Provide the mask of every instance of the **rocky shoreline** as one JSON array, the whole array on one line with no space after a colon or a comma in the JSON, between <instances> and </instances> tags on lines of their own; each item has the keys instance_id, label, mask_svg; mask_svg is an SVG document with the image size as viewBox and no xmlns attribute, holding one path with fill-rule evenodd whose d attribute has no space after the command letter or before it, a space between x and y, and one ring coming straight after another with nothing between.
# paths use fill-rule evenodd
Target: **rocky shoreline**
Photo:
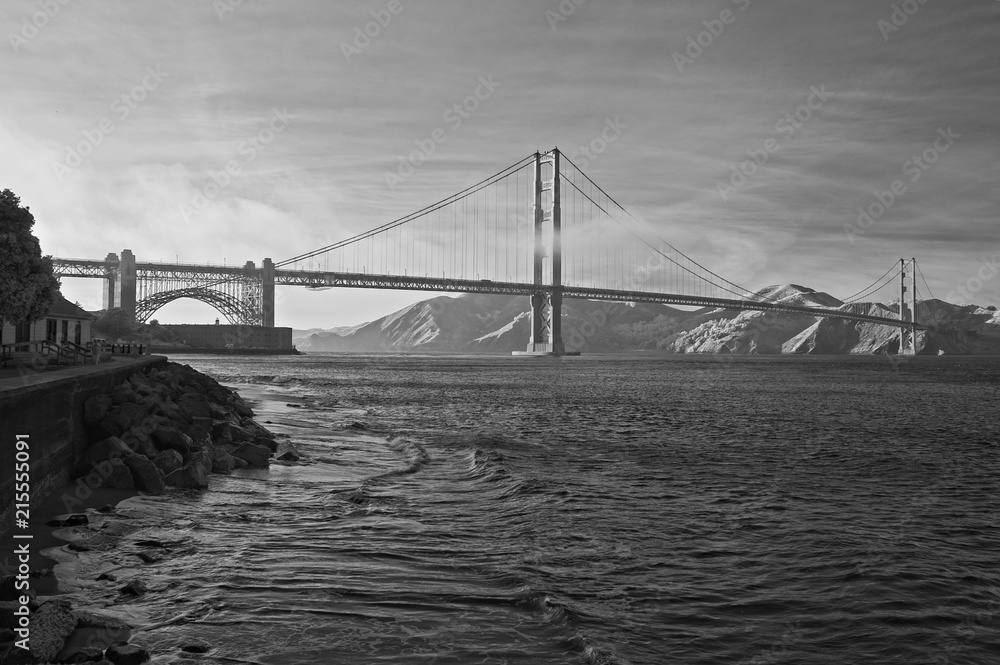
<instances>
[{"instance_id":1,"label":"rocky shoreline","mask_svg":"<svg viewBox=\"0 0 1000 665\"><path fill-rule=\"evenodd\" d=\"M299 453L286 437L272 433L254 420L254 412L237 393L187 366L171 363L134 373L108 393L90 398L83 406L89 446L73 468L74 483L50 498L45 509L49 540L54 535L68 552L113 551L128 531L127 517L116 514L115 506L101 504L101 499L134 495L139 492L155 495L167 493L171 487L196 490L208 487L209 474L229 474L235 470L268 468L273 458L292 463L299 460ZM96 662L124 665L149 661L150 653L127 642L136 628L112 616L75 608L63 597L51 569L32 570L30 613L30 652L14 646L18 597L14 575L0 579L0 663ZM122 602L149 592L141 578L119 580L112 571L100 574L95 581L117 586ZM162 559L166 544L142 540L133 554L145 564ZM208 645L193 644L182 647L189 654L206 653Z\"/></svg>"}]
</instances>

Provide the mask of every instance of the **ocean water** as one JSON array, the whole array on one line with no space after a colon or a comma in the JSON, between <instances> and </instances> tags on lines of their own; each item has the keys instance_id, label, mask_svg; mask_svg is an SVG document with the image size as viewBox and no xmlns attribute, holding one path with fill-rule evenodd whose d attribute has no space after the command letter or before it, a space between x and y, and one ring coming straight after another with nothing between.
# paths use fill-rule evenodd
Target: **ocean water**
<instances>
[{"instance_id":1,"label":"ocean water","mask_svg":"<svg viewBox=\"0 0 1000 665\"><path fill-rule=\"evenodd\" d=\"M156 663L543 664L1000 664L1000 358L745 357L729 359L643 355L536 358L327 354L298 357L174 357L242 391L271 430L288 435L305 455L305 462L213 478L210 490L127 500L115 522L125 538L114 552L82 552L75 565L83 578L116 565L119 578L141 577L152 588L148 595L123 603L114 584L85 590L109 610L145 626L132 640L151 649ZM144 565L133 555L152 539L161 560ZM211 647L204 655L180 651L192 643Z\"/></svg>"}]
</instances>

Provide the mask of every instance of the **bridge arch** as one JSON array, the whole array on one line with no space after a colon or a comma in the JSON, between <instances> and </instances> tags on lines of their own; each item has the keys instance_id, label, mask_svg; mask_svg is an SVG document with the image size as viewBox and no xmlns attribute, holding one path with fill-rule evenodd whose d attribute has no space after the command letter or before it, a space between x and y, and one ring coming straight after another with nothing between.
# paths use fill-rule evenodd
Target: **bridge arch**
<instances>
[{"instance_id":1,"label":"bridge arch","mask_svg":"<svg viewBox=\"0 0 1000 665\"><path fill-rule=\"evenodd\" d=\"M136 314L135 318L137 322L145 323L156 311L169 303L179 299L189 298L203 302L213 307L227 319L230 324L237 325L243 324L252 319L253 314L242 300L228 294L203 287L193 287L189 288L158 292L137 302L135 308Z\"/></svg>"}]
</instances>

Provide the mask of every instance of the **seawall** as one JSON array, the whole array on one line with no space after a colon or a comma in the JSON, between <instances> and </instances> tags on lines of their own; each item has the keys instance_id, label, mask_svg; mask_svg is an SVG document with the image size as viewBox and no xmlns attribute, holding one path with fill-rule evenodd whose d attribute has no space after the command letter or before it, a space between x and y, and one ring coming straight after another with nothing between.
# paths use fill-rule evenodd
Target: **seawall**
<instances>
[{"instance_id":1,"label":"seawall","mask_svg":"<svg viewBox=\"0 0 1000 665\"><path fill-rule=\"evenodd\" d=\"M167 364L167 358L159 356L147 356L135 358L122 358L99 366L79 366L60 370L48 371L0 381L0 486L0 537L9 534L14 524L14 497L17 435L28 435L30 462L30 496L32 509L36 509L53 490L70 482L70 471L75 460L88 446L87 430L84 421L84 402L92 396L109 393L111 388L122 383L134 372Z\"/></svg>"}]
</instances>

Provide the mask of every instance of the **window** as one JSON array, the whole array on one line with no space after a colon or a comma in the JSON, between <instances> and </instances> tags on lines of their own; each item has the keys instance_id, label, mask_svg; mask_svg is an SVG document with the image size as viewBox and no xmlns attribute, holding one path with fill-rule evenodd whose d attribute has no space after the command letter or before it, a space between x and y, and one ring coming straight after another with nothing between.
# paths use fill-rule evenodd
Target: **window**
<instances>
[{"instance_id":1,"label":"window","mask_svg":"<svg viewBox=\"0 0 1000 665\"><path fill-rule=\"evenodd\" d=\"M46 340L54 342L57 340L58 321L54 319L46 319Z\"/></svg>"}]
</instances>

